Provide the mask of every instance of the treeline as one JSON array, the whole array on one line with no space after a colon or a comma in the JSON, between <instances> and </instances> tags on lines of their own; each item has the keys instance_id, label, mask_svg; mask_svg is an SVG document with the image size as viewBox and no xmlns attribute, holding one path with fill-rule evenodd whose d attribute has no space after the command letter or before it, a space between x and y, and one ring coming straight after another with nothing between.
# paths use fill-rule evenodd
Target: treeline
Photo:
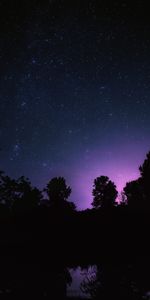
<instances>
[{"instance_id":1,"label":"treeline","mask_svg":"<svg viewBox=\"0 0 150 300\"><path fill-rule=\"evenodd\" d=\"M81 211L77 211L75 204L69 200L71 193L71 188L67 184L63 177L56 177L50 180L43 191L33 187L28 179L24 177L15 180L6 175L2 171L0 174L0 262L1 266L0 275L0 290L7 291L19 298L28 297L30 292L35 297L40 296L49 298L52 294L58 298L57 290L61 291L61 300L66 294L66 283L71 281L66 267L85 266L95 264L98 266L98 281L102 269L105 276L104 285L105 287L102 299L110 299L111 295L118 299L141 299L150 288L150 249L149 242L150 220L150 151L140 169L140 176L137 180L127 183L123 191L121 200L118 204L118 193L115 184L106 176L99 176L94 180L92 193L93 195L92 208ZM122 288L122 281L120 283L120 293L117 297L118 285L115 280L124 279L124 275L128 286L128 291L132 289L135 298L130 297L126 295ZM110 285L112 291L112 281L115 288L113 294L109 294L107 286ZM100 284L99 283L95 298L98 299L101 292ZM134 293L134 288L140 290L141 298L137 298L137 293ZM93 292L94 282L91 286L91 296ZM136 287L132 286L135 279ZM88 284L83 287L89 289ZM124 292L125 298L120 294ZM132 275L130 280L130 270Z\"/></svg>"},{"instance_id":2,"label":"treeline","mask_svg":"<svg viewBox=\"0 0 150 300\"><path fill-rule=\"evenodd\" d=\"M62 177L56 177L50 180L47 185L45 189L42 191L35 187L32 187L31 183L28 178L26 178L23 176L15 180L6 175L1 170L0 174L0 213L3 218L1 211L6 209L7 211L15 213L26 213L32 211L40 206L44 206L49 208L54 209L59 213L70 213L76 210L76 205L68 200L71 194L71 187L67 185L66 180ZM149 151L144 162L139 168L140 172L140 177L136 180L127 183L123 190L119 204L117 201L118 192L114 183L106 176L101 176L97 177L94 181L93 188L92 192L93 196L92 208L96 210L110 210L114 207L123 207L127 206L133 210L143 210L147 211L150 210L150 153Z\"/></svg>"},{"instance_id":3,"label":"treeline","mask_svg":"<svg viewBox=\"0 0 150 300\"><path fill-rule=\"evenodd\" d=\"M79 262L83 263L94 259L99 261L103 256L116 257L125 252L125 257L144 253L149 256L149 247L147 243L149 237L150 221L150 151L141 167L140 165L140 176L137 180L127 183L123 191L121 201L117 202L118 193L115 184L106 176L97 177L94 181L93 188L93 195L92 208L81 211L77 211L75 204L68 200L71 194L71 188L67 184L63 177L56 177L50 180L43 192L32 186L29 180L21 176L18 180L12 179L1 171L0 176L0 244L14 245L23 244L31 244L33 248L36 247L42 251L44 246L45 251L50 248L51 256L55 255L62 248L61 255L58 255L58 259L63 260L67 264Z\"/></svg>"}]
</instances>

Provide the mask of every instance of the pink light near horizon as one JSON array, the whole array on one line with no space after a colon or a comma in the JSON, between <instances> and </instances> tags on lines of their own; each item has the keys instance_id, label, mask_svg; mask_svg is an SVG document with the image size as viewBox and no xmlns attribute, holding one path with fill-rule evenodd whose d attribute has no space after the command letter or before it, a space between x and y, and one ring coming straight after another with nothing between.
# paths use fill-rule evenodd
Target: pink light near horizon
<instances>
[{"instance_id":1,"label":"pink light near horizon","mask_svg":"<svg viewBox=\"0 0 150 300\"><path fill-rule=\"evenodd\" d=\"M106 155L102 157L96 153L88 164L81 164L80 167L77 166L74 171L74 177L72 181L72 195L71 199L76 203L79 209L84 209L90 207L92 200L92 191L94 179L99 176L103 175L107 176L114 182L119 193L121 193L127 182L137 179L140 176L139 169L140 164L144 161L144 155L142 155L142 152L130 151L132 149L124 149L124 151L115 151L115 153L110 153L110 155L106 154Z\"/></svg>"},{"instance_id":2,"label":"pink light near horizon","mask_svg":"<svg viewBox=\"0 0 150 300\"><path fill-rule=\"evenodd\" d=\"M116 167L117 168L108 168L102 169L100 170L97 166L91 170L89 168L89 172L86 170L81 171L83 172L78 173L78 176L75 181L73 185L74 185L74 190L76 190L76 195L78 194L79 200L78 202L77 195L73 200L78 203L79 210L80 209L90 207L90 205L92 201L92 191L94 179L99 176L104 175L108 176L115 184L118 191L120 194L123 189L126 183L135 179L139 177L139 173L138 171L136 172L127 167L122 170L120 173L120 169Z\"/></svg>"},{"instance_id":3,"label":"pink light near horizon","mask_svg":"<svg viewBox=\"0 0 150 300\"><path fill-rule=\"evenodd\" d=\"M92 197L92 192L94 179L99 176L103 175L107 176L114 182L119 193L121 193L127 182L137 179L140 175L139 170L139 166L142 164L149 149L149 146L145 147L146 148L131 144L125 147L123 146L111 148L111 152L106 151L101 149L91 152L88 160L85 160L81 152L80 157L75 156L71 163L64 164L64 162L55 165L54 169L47 173L40 174L39 181L39 186L44 188L50 179L56 176L63 176L66 180L67 184L71 186L72 192L69 200L74 202L79 210L85 209L91 207Z\"/></svg>"}]
</instances>

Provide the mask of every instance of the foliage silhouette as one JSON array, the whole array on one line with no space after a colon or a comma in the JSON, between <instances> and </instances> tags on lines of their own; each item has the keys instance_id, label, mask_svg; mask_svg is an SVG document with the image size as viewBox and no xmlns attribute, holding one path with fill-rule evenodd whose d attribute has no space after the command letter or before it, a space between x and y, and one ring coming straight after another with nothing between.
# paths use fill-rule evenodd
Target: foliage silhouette
<instances>
[{"instance_id":1,"label":"foliage silhouette","mask_svg":"<svg viewBox=\"0 0 150 300\"><path fill-rule=\"evenodd\" d=\"M97 177L94 181L93 189L92 193L94 198L93 199L92 206L97 209L100 208L104 208L108 209L112 208L115 204L115 200L116 200L118 193L115 185L112 181L111 182L107 176L99 176L101 177Z\"/></svg>"},{"instance_id":2,"label":"foliage silhouette","mask_svg":"<svg viewBox=\"0 0 150 300\"><path fill-rule=\"evenodd\" d=\"M150 289L150 256L149 235L150 224L149 195L149 177L150 155L149 153L140 169L141 175L138 179L126 184L123 196L123 203L116 204L117 191L113 182L106 176L102 176L95 179L93 189L93 208L82 211L75 211L75 204L68 201L71 191L63 177L54 177L47 185L45 190L48 196L47 202L43 200L42 193L36 188L32 187L31 183L25 176L14 180L0 171L0 262L1 266L0 275L0 291L6 298L25 299L30 295L34 298L44 299L54 298L66 299L66 284L72 282L67 269L78 266L97 265L97 272L95 277L91 278L82 285L82 289L88 290L93 299L109 299L113 297L118 300L142 299Z\"/></svg>"},{"instance_id":3,"label":"foliage silhouette","mask_svg":"<svg viewBox=\"0 0 150 300\"><path fill-rule=\"evenodd\" d=\"M63 177L55 177L51 179L47 185L46 189L44 190L47 194L49 199L50 207L62 212L73 211L76 209L75 205L73 202L69 202L68 199L71 193L71 189L69 185L68 187L65 180Z\"/></svg>"},{"instance_id":4,"label":"foliage silhouette","mask_svg":"<svg viewBox=\"0 0 150 300\"><path fill-rule=\"evenodd\" d=\"M31 183L28 178L26 178L23 176L19 178L16 180L12 179L8 176L4 175L3 171L0 174L0 203L5 205L6 207L11 208L15 211L21 212L25 212L27 210L31 210L35 208L36 208L42 199L42 193L36 188L32 188Z\"/></svg>"},{"instance_id":5,"label":"foliage silhouette","mask_svg":"<svg viewBox=\"0 0 150 300\"><path fill-rule=\"evenodd\" d=\"M15 180L10 178L10 177L5 175L4 172L1 171L0 174L0 203L5 204L8 208L12 207L13 202L17 199L17 185Z\"/></svg>"},{"instance_id":6,"label":"foliage silhouette","mask_svg":"<svg viewBox=\"0 0 150 300\"><path fill-rule=\"evenodd\" d=\"M139 168L141 176L136 180L129 182L128 182L124 188L124 193L127 199L127 204L129 207L130 208L138 210L150 210L150 151L148 154L147 152L146 158L144 161L143 166L142 164Z\"/></svg>"},{"instance_id":7,"label":"foliage silhouette","mask_svg":"<svg viewBox=\"0 0 150 300\"><path fill-rule=\"evenodd\" d=\"M35 209L39 205L42 200L42 194L40 190L38 189L34 187L34 189L31 185L31 183L28 178L26 178L23 176L16 181L16 192L17 196L13 204L13 210L16 212L24 212L26 211Z\"/></svg>"},{"instance_id":8,"label":"foliage silhouette","mask_svg":"<svg viewBox=\"0 0 150 300\"><path fill-rule=\"evenodd\" d=\"M142 183L141 178L138 178L138 179L127 183L125 187L124 188L124 195L126 196L126 200L128 207L132 209L136 209L138 210L142 209L142 205L143 207L145 206L143 194L143 187Z\"/></svg>"},{"instance_id":9,"label":"foliage silhouette","mask_svg":"<svg viewBox=\"0 0 150 300\"><path fill-rule=\"evenodd\" d=\"M141 177L141 181L143 188L143 195L146 200L146 204L148 209L150 209L150 152L148 152L146 156L146 160L145 158L143 165L141 165L139 169L140 171Z\"/></svg>"}]
</instances>

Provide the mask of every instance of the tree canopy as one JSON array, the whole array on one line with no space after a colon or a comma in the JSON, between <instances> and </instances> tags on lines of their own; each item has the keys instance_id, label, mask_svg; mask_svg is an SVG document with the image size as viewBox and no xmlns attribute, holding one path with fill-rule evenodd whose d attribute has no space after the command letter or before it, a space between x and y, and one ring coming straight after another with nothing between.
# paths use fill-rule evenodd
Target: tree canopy
<instances>
[{"instance_id":1,"label":"tree canopy","mask_svg":"<svg viewBox=\"0 0 150 300\"><path fill-rule=\"evenodd\" d=\"M9 208L11 208L17 210L29 210L34 208L39 204L42 199L42 195L40 191L36 188L32 187L31 183L28 178L26 178L23 176L17 179L12 179L8 176L7 176L2 172L0 172L0 202Z\"/></svg>"},{"instance_id":2,"label":"tree canopy","mask_svg":"<svg viewBox=\"0 0 150 300\"><path fill-rule=\"evenodd\" d=\"M92 206L95 208L111 208L115 205L116 201L115 203L118 194L115 184L106 176L100 176L95 179L94 182L92 194L93 194L93 199Z\"/></svg>"},{"instance_id":3,"label":"tree canopy","mask_svg":"<svg viewBox=\"0 0 150 300\"><path fill-rule=\"evenodd\" d=\"M130 182L128 182L124 188L124 193L127 199L127 204L130 208L134 209L138 209L138 210L142 209L149 210L150 208L150 152L148 152L146 156L146 158L143 163L139 168L140 174L141 176L136 180L134 180Z\"/></svg>"},{"instance_id":4,"label":"tree canopy","mask_svg":"<svg viewBox=\"0 0 150 300\"><path fill-rule=\"evenodd\" d=\"M51 179L47 185L46 189L44 191L47 193L49 202L52 208L53 207L54 207L60 210L75 210L75 205L73 202L69 202L68 199L71 193L71 189L70 186L67 186L66 181L63 177L55 177Z\"/></svg>"}]
</instances>

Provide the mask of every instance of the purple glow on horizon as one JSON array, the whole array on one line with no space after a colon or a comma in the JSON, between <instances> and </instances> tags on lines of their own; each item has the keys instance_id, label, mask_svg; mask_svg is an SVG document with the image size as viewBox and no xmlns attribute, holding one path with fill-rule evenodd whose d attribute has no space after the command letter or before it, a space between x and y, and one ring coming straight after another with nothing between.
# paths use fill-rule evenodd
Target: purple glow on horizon
<instances>
[{"instance_id":1,"label":"purple glow on horizon","mask_svg":"<svg viewBox=\"0 0 150 300\"><path fill-rule=\"evenodd\" d=\"M81 198L78 198L83 200L83 203L74 197L74 201L78 203L80 209L81 208L89 208L92 201L92 191L94 179L99 176L104 175L108 176L115 184L119 193L122 191L126 183L126 182L131 181L139 177L139 172L133 171L132 169L125 167L121 174L119 168L113 168L112 170L110 165L110 169L106 168L105 169L101 169L101 173L98 167L93 168L93 170L89 170L88 174L86 170L79 173L75 183L74 184L74 190L79 190L79 193L75 193Z\"/></svg>"},{"instance_id":2,"label":"purple glow on horizon","mask_svg":"<svg viewBox=\"0 0 150 300\"><path fill-rule=\"evenodd\" d=\"M147 153L150 149L150 119L149 48L150 40L148 23L145 17L147 10L144 1L134 7L134 15L132 4L120 1L103 1L99 11L97 1L44 1L35 8L34 1L18 1L17 10L17 17L15 17L16 9L12 1L0 1L0 7L2 32L1 37L2 48L0 53L1 69L1 84L0 105L1 119L0 136L1 140L0 151L0 169L5 171L11 178L17 178L23 175L29 178L34 186L38 187L42 190L53 177L60 176L64 177L72 190L70 200L76 204L77 209L84 209L89 208L92 201L92 188L94 179L98 176L106 175L115 183L119 193L128 181L138 178L139 174L138 168L143 162ZM25 14L21 13L25 10Z\"/></svg>"},{"instance_id":3,"label":"purple glow on horizon","mask_svg":"<svg viewBox=\"0 0 150 300\"><path fill-rule=\"evenodd\" d=\"M64 176L68 185L70 185L72 189L72 193L69 200L74 202L79 210L85 209L91 207L92 197L92 191L94 179L99 176L104 175L108 176L115 184L120 194L127 182L137 179L140 175L139 170L139 166L142 164L149 149L149 147L142 147L136 145L124 146L111 148L111 152L105 151L99 151L97 150L92 152L90 159L86 161L80 158L72 161L72 164L66 164L64 167L64 162L59 166L56 164L54 169L50 171L48 176L44 171L42 175L40 172L40 178L36 178L36 183L39 182L38 187L39 185L42 189L52 177L59 176Z\"/></svg>"},{"instance_id":4,"label":"purple glow on horizon","mask_svg":"<svg viewBox=\"0 0 150 300\"><path fill-rule=\"evenodd\" d=\"M76 168L74 171L74 178L72 181L72 195L71 199L76 203L79 209L85 209L91 207L92 197L92 191L94 179L99 176L104 175L108 176L115 184L119 194L121 193L127 182L137 179L140 175L139 171L139 167L144 160L145 155L149 151L140 151L140 149L136 150L130 148L118 151L115 151L110 153L106 153L102 161L97 154L97 161L94 157L91 162L86 165L80 165L80 169Z\"/></svg>"}]
</instances>

